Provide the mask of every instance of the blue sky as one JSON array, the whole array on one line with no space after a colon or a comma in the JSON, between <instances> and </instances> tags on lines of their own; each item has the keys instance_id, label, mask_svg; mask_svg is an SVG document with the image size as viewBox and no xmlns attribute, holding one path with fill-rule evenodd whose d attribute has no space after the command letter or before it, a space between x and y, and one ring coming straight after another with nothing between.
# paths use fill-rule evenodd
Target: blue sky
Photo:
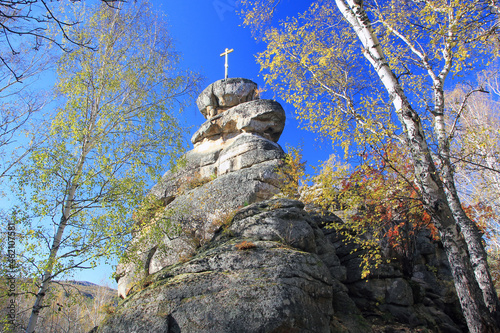
<instances>
[{"instance_id":1,"label":"blue sky","mask_svg":"<svg viewBox=\"0 0 500 333\"><path fill-rule=\"evenodd\" d=\"M198 72L206 78L202 89L211 83L224 78L224 57L219 56L227 48L235 50L229 56L229 77L243 77L252 80L267 90L261 96L265 98L275 99L270 87L265 87L263 78L259 72L259 66L255 60L255 55L266 47L264 43L257 43L251 35L250 29L241 26L241 20L237 13L239 9L233 0L199 0L177 1L157 0L152 2L155 10L159 10L166 14L171 36L175 42L176 48L182 55L182 67ZM319 160L326 160L331 152L329 144L317 142L313 133L298 129L299 123L293 119L293 108L277 98L286 111L287 119L285 129L279 141L281 147L302 145L305 160L310 164L317 165ZM115 286L114 280L109 279L113 271L111 265L101 265L95 269L79 272L73 278L100 284L105 283ZM185 133L188 141L191 136L205 120L193 102L184 115L185 124L190 127L189 133ZM285 1L284 12L278 13L283 17L294 15L307 8L307 2L290 1Z\"/></svg>"},{"instance_id":2,"label":"blue sky","mask_svg":"<svg viewBox=\"0 0 500 333\"><path fill-rule=\"evenodd\" d=\"M235 50L229 56L229 77L243 77L252 80L266 89L261 98L274 98L273 93L269 87L265 87L263 78L259 72L260 67L255 60L255 55L265 49L265 44L256 42L251 35L250 29L241 26L241 20L237 14L238 8L233 0L207 0L173 1L157 0L152 3L166 13L172 36L175 41L177 50L181 51L183 58L183 66L199 72L207 78L202 88L213 82L224 78L224 57L219 56L227 48ZM277 98L287 112L287 121L284 132L279 142L284 147L288 144L295 146L301 143L304 147L305 159L312 164L317 164L317 160L326 159L328 152L314 143L315 134L298 129L298 122L293 119L293 108ZM192 134L205 120L194 104L186 113L188 124L194 126L191 130ZM307 8L307 2L285 1L286 6L281 6L287 11L277 13L284 17L288 15L294 15ZM328 147L326 143L322 145Z\"/></svg>"}]
</instances>

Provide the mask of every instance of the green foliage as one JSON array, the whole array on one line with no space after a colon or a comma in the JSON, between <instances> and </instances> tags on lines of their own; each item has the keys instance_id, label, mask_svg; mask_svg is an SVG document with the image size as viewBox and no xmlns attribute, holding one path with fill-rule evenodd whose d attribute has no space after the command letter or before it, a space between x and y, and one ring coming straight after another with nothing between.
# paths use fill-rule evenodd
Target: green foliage
<instances>
[{"instance_id":1,"label":"green foliage","mask_svg":"<svg viewBox=\"0 0 500 333\"><path fill-rule=\"evenodd\" d=\"M217 175L213 174L209 176L203 177L199 172L195 172L192 176L188 177L186 180L179 189L179 193L182 193L189 190L202 186L215 179L216 179Z\"/></svg>"},{"instance_id":2,"label":"green foliage","mask_svg":"<svg viewBox=\"0 0 500 333\"><path fill-rule=\"evenodd\" d=\"M78 6L77 17L85 24L72 26L69 34L76 41L92 40L96 48L81 47L62 55L58 63L58 80L56 88L62 102L45 124L47 131L44 142L33 150L17 174L15 190L28 216L18 222L19 235L18 243L27 261L22 264L32 269L26 276L45 289L52 278L76 269L94 267L101 259L114 257L123 250L123 244L129 240L134 223L131 212L143 202L146 189L160 177L161 170L171 157L178 156L183 147L182 132L177 120L178 110L182 110L182 96L191 94L196 88L197 75L177 70L178 58L162 18L153 12L147 2L123 3L118 9L102 4L96 7ZM151 213L154 203L146 202L147 213ZM43 299L43 288L38 296Z\"/></svg>"},{"instance_id":3,"label":"green foliage","mask_svg":"<svg viewBox=\"0 0 500 333\"><path fill-rule=\"evenodd\" d=\"M385 93L375 84L376 78L374 71L369 68L366 60L358 51L360 46L349 26L340 16L333 2L315 2L307 12L296 18L290 18L279 27L266 30L263 40L267 43L267 49L257 56L267 84L283 99L295 107L297 117L303 122L306 128L325 136L340 144L347 154L351 149L379 141L384 134L392 135L395 130L390 110L382 99ZM372 91L368 96L359 96L362 91ZM364 76L357 76L361 71Z\"/></svg>"},{"instance_id":4,"label":"green foliage","mask_svg":"<svg viewBox=\"0 0 500 333\"><path fill-rule=\"evenodd\" d=\"M187 163L187 159L186 159L185 155L183 155L174 160L171 160L171 166L170 171L173 173L177 172L177 171L181 170L186 167Z\"/></svg>"},{"instance_id":5,"label":"green foliage","mask_svg":"<svg viewBox=\"0 0 500 333\"><path fill-rule=\"evenodd\" d=\"M166 245L165 239L173 240L188 232L182 228L185 221L185 217L191 209L191 207L185 207L174 209L166 207L163 201L157 199L149 195L142 206L141 205L134 215L136 222L133 229L134 238L128 243L125 251L119 255L120 262L125 265L132 264L136 267L136 271L132 273L142 277L143 271L143 266L151 250L168 253L169 249ZM153 247L154 243L158 245ZM193 216L193 220L197 218Z\"/></svg>"},{"instance_id":6,"label":"green foliage","mask_svg":"<svg viewBox=\"0 0 500 333\"><path fill-rule=\"evenodd\" d=\"M162 215L165 208L165 202L156 198L152 196L147 196L140 206L133 215L133 218L138 225L141 226L148 224L157 219Z\"/></svg>"},{"instance_id":7,"label":"green foliage","mask_svg":"<svg viewBox=\"0 0 500 333\"><path fill-rule=\"evenodd\" d=\"M276 170L281 186L278 196L293 199L298 199L300 196L300 187L305 178L305 168L306 162L302 160L302 148L287 147L287 151L288 151L283 159L281 164Z\"/></svg>"}]
</instances>

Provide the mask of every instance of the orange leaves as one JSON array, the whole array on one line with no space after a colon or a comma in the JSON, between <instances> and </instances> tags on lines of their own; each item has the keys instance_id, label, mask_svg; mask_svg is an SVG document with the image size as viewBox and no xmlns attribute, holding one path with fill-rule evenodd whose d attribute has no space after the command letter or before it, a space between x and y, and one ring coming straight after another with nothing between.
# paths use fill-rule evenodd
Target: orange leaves
<instances>
[{"instance_id":1,"label":"orange leaves","mask_svg":"<svg viewBox=\"0 0 500 333\"><path fill-rule=\"evenodd\" d=\"M413 167L406 151L393 143L378 151L374 150L364 155L364 163L357 165L354 170L333 166L324 169L323 174L319 177L323 182L323 192L331 201L336 200L335 213L341 215L345 223L334 227L342 233L349 234L348 239L358 244L365 252L363 260L363 270L369 273L369 269L384 260L380 255L382 251L381 244L386 244L400 260L410 261L414 254L416 238L419 233L424 230L429 230L432 237L437 240L437 231L431 220L430 215L426 212L413 176ZM330 189L336 187L336 193Z\"/></svg>"},{"instance_id":2,"label":"orange leaves","mask_svg":"<svg viewBox=\"0 0 500 333\"><path fill-rule=\"evenodd\" d=\"M247 241L242 241L242 242L235 245L236 249L241 251L249 249L256 248L256 245L254 243Z\"/></svg>"},{"instance_id":3,"label":"orange leaves","mask_svg":"<svg viewBox=\"0 0 500 333\"><path fill-rule=\"evenodd\" d=\"M495 230L491 230L492 221L499 221L499 216L495 212L492 206L486 204L482 202L477 203L468 205L463 203L462 207L464 211L471 220L476 223L484 237L489 241L496 237Z\"/></svg>"}]
</instances>

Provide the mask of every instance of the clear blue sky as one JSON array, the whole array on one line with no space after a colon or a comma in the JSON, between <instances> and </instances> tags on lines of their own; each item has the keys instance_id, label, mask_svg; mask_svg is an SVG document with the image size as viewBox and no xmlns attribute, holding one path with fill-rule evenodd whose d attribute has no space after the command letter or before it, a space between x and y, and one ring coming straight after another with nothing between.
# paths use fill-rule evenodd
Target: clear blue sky
<instances>
[{"instance_id":1,"label":"clear blue sky","mask_svg":"<svg viewBox=\"0 0 500 333\"><path fill-rule=\"evenodd\" d=\"M261 87L267 88L261 97L274 99L273 93L269 87L265 87L263 79L259 72L259 66L255 60L255 55L264 49L265 45L254 40L249 29L241 26L241 20L237 14L239 9L233 0L198 0L178 1L156 0L152 1L155 10L160 10L167 15L171 36L175 40L176 48L182 55L182 66L201 73L206 79L201 89L213 82L224 78L224 57L219 56L227 48L235 50L229 56L229 77L242 77L253 80ZM284 149L286 145L296 146L300 144L303 146L304 159L310 164L317 165L319 160L326 160L332 151L328 143L315 142L315 134L298 129L299 123L293 119L293 108L282 101L278 100L283 106L287 115L287 122L282 136L279 142ZM75 279L87 281L100 284L104 281L115 286L109 277L113 272L111 266L103 265L92 271L83 271L75 275ZM185 114L187 125L192 127L185 137L189 140L191 136L205 120L193 102ZM307 9L307 2L303 2L288 0L282 8L286 11L278 13L281 17L291 16Z\"/></svg>"},{"instance_id":2,"label":"clear blue sky","mask_svg":"<svg viewBox=\"0 0 500 333\"><path fill-rule=\"evenodd\" d=\"M229 56L229 77L243 77L252 80L266 89L261 98L274 98L273 93L269 87L265 87L263 78L259 72L260 67L255 60L255 54L265 49L265 44L256 42L251 35L250 29L241 26L241 20L237 14L238 8L233 0L203 0L175 1L157 0L153 2L159 9L166 13L172 35L176 44L176 48L183 54L183 66L199 72L207 78L203 88L213 82L224 78L224 57L219 56L227 48L235 50ZM284 132L279 142L284 147L288 144L295 146L302 143L304 147L305 159L312 164L317 164L318 160L327 158L329 153L325 150L321 151L317 150L313 141L316 136L311 133L298 129L298 122L293 119L293 108L279 99L287 113L287 121ZM297 1L287 0L282 8L285 12L277 12L282 17L294 15L307 8L307 1ZM192 134L205 120L194 104L186 114L190 125L196 126L191 130ZM329 147L325 142L324 146Z\"/></svg>"}]
</instances>

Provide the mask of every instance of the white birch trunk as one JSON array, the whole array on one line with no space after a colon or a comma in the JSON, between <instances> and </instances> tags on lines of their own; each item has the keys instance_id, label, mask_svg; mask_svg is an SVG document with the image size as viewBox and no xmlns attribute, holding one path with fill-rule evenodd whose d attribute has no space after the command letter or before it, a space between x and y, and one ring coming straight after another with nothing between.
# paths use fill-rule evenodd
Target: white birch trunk
<instances>
[{"instance_id":1,"label":"white birch trunk","mask_svg":"<svg viewBox=\"0 0 500 333\"><path fill-rule=\"evenodd\" d=\"M43 307L42 303L53 277L53 271L61 241L63 235L72 211L76 192L83 170L87 156L91 149L92 143L88 134L82 142L81 152L75 167L75 171L72 178L65 191L66 193L62 214L50 251L49 258L42 278L42 282L36 296L26 331L26 333L34 333L36 325L40 312ZM88 126L88 133L92 133L94 128L97 114L97 107L91 107L90 120Z\"/></svg>"},{"instance_id":2,"label":"white birch trunk","mask_svg":"<svg viewBox=\"0 0 500 333\"><path fill-rule=\"evenodd\" d=\"M64 231L67 225L67 221L69 220L78 183L78 180L81 175L87 152L83 151L77 164L75 175L67 193L67 198L66 198L63 211L51 248L48 262L44 272L41 285L36 295L36 299L32 310L27 328L25 333L34 333L36 325L41 309L43 308L42 303L53 277L52 275L54 266Z\"/></svg>"},{"instance_id":3,"label":"white birch trunk","mask_svg":"<svg viewBox=\"0 0 500 333\"><path fill-rule=\"evenodd\" d=\"M445 125L444 112L445 106L443 80L447 73L443 71L434 81L433 89L435 96L435 126L438 143L439 156L442 165L441 169L441 173L448 204L465 240L477 283L482 290L484 301L488 309L494 316L497 320L500 319L497 293L494 287L487 260L487 254L483 245L482 237L478 226L467 216L462 207L455 184L450 155L450 144Z\"/></svg>"},{"instance_id":4,"label":"white birch trunk","mask_svg":"<svg viewBox=\"0 0 500 333\"><path fill-rule=\"evenodd\" d=\"M416 177L422 190L426 206L432 213L433 218L440 233L441 239L451 267L457 293L470 332L474 333L489 332L497 332L498 328L486 307L481 290L476 281L466 248L465 242L457 227L456 222L448 204L446 195L428 148L418 114L412 109L397 79L387 63L382 49L374 33L367 15L360 3L352 0L336 0L337 7L353 28L364 47L364 55L375 70L391 99L404 130L414 163Z\"/></svg>"}]
</instances>

